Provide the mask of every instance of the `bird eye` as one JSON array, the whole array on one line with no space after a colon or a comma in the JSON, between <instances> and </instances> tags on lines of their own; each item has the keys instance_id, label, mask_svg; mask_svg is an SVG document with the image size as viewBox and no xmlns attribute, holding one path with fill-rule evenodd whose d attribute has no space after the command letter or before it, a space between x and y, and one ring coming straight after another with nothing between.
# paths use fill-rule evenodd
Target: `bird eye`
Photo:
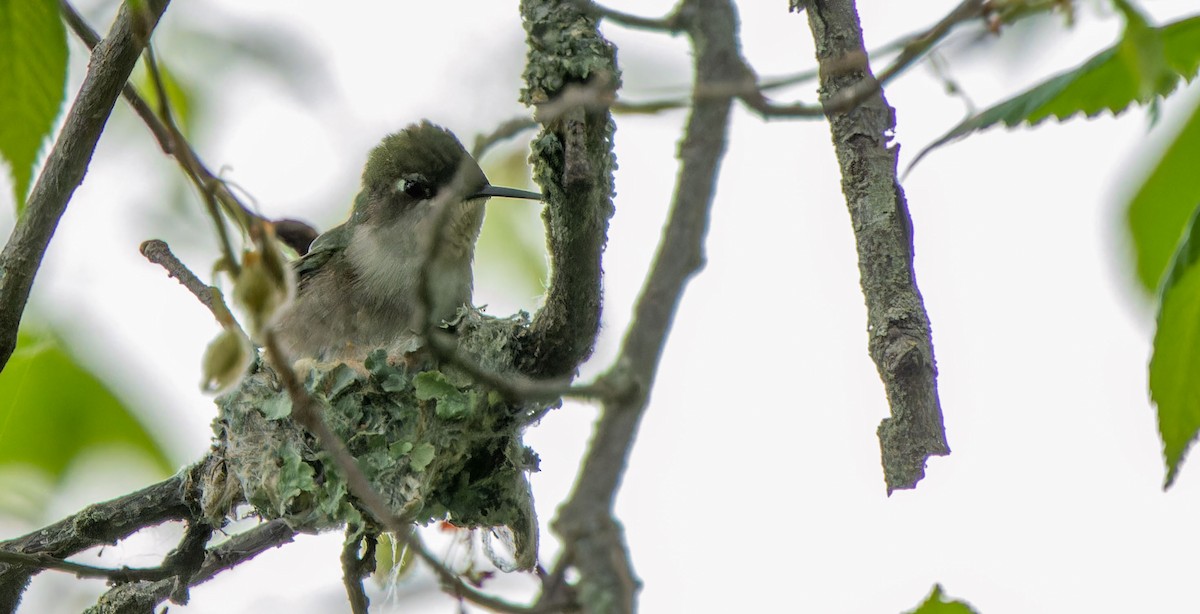
<instances>
[{"instance_id":1,"label":"bird eye","mask_svg":"<svg viewBox=\"0 0 1200 614\"><path fill-rule=\"evenodd\" d=\"M429 184L417 179L404 178L398 181L396 185L396 190L402 192L408 196L417 200L423 200L431 198L434 194L434 190Z\"/></svg>"}]
</instances>

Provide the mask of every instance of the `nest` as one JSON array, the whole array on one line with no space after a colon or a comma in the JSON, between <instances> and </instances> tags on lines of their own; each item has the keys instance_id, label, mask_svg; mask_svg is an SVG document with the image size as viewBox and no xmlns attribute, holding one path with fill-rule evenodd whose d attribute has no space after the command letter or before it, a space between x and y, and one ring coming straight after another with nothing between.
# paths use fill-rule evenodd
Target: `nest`
<instances>
[{"instance_id":1,"label":"nest","mask_svg":"<svg viewBox=\"0 0 1200 614\"><path fill-rule=\"evenodd\" d=\"M475 382L459 368L436 364L419 348L400 356L388 356L384 349L371 352L361 364L315 363L308 365L304 384L311 395L324 406L324 420L341 437L376 490L396 513L420 525L443 520L463 528L506 528L510 533L517 568L529 569L536 563L538 529L527 473L538 469L538 456L520 440L524 427L547 408L547 403L513 402ZM363 526L371 524L331 460L312 435L290 419L291 400L271 370L262 365L233 390L217 399L219 413L214 423L216 453L224 458L210 474L202 501L208 519L223 519L238 502L248 502L263 519L285 518L296 530L314 532L349 525ZM526 315L494 319L474 309L462 311L452 326L458 335L460 350L492 373L512 372L510 340L528 324Z\"/></svg>"}]
</instances>

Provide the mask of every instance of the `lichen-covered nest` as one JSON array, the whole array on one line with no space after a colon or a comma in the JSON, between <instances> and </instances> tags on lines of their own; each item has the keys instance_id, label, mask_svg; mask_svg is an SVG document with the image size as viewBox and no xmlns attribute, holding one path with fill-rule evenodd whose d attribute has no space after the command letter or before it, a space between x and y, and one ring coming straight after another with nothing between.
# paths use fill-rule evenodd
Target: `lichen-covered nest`
<instances>
[{"instance_id":1,"label":"lichen-covered nest","mask_svg":"<svg viewBox=\"0 0 1200 614\"><path fill-rule=\"evenodd\" d=\"M504 527L511 531L517 566L529 569L536 561L537 524L526 472L537 470L538 456L520 440L524 425L547 408L545 403L513 402L479 385L454 366L435 366L428 353L419 348L402 356L388 356L382 349L370 353L361 364L314 363L300 369L309 393L325 406L324 419L343 440L379 493L395 512L420 524L443 519L461 527ZM312 436L290 418L291 401L272 371L261 367L230 392L218 398L219 414L214 423L217 453L225 458L222 472L209 478L204 500L207 518L224 518L239 501L249 502L263 518L284 518L299 531L320 531L351 523L362 526L366 519L329 457ZM462 351L492 373L511 372L509 340L528 323L524 315L500 320L466 309L453 324Z\"/></svg>"}]
</instances>

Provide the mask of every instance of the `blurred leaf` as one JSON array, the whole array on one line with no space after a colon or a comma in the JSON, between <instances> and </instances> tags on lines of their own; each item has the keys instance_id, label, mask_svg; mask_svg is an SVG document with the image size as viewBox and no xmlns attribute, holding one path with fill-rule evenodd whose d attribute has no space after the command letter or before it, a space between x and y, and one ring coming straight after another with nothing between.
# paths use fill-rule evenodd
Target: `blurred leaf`
<instances>
[{"instance_id":1,"label":"blurred leaf","mask_svg":"<svg viewBox=\"0 0 1200 614\"><path fill-rule=\"evenodd\" d=\"M168 474L176 468L167 453L124 404L94 375L76 361L50 332L23 329L19 332L17 349L0 375L0 467L34 468L46 480L55 483L62 479L72 463L88 450L100 446L124 446L141 452L163 475ZM10 495L12 490L37 489L40 485L6 480L2 488ZM7 500L0 498L0 511L9 512Z\"/></svg>"},{"instance_id":2,"label":"blurred leaf","mask_svg":"<svg viewBox=\"0 0 1200 614\"><path fill-rule=\"evenodd\" d=\"M250 341L240 329L231 326L223 329L208 345L202 358L202 374L201 389L207 392L223 392L239 382L251 364L254 354Z\"/></svg>"},{"instance_id":3,"label":"blurred leaf","mask_svg":"<svg viewBox=\"0 0 1200 614\"><path fill-rule=\"evenodd\" d=\"M1176 251L1162 288L1157 327L1149 369L1149 382L1151 397L1157 407L1159 427L1167 473L1164 487L1169 488L1177 474L1183 458L1200 429L1200 350L1200 265L1200 207L1195 207L1187 232Z\"/></svg>"},{"instance_id":4,"label":"blurred leaf","mask_svg":"<svg viewBox=\"0 0 1200 614\"><path fill-rule=\"evenodd\" d=\"M187 53L190 67L203 69L205 76L217 73L227 74L235 70L250 69L263 78L279 80L300 103L310 103L326 92L321 89L332 80L327 71L327 62L306 36L278 22L265 20L253 21L244 14L228 14L218 29L195 24L184 24L172 32L171 41L174 51Z\"/></svg>"},{"instance_id":5,"label":"blurred leaf","mask_svg":"<svg viewBox=\"0 0 1200 614\"><path fill-rule=\"evenodd\" d=\"M1137 279L1145 291L1154 292L1158 289L1172 254L1186 226L1190 214L1200 200L1200 175L1197 171L1197 163L1200 159L1200 98L1198 98L1190 116L1166 148L1161 158L1128 204L1127 218L1134 254Z\"/></svg>"},{"instance_id":6,"label":"blurred leaf","mask_svg":"<svg viewBox=\"0 0 1200 614\"><path fill-rule=\"evenodd\" d=\"M1054 77L1021 94L968 118L919 153L910 166L914 165L932 150L950 142L1002 123L1009 128L1024 123L1035 125L1052 116L1061 121L1081 113L1090 118L1106 110L1118 115L1134 103L1146 104L1173 91L1181 78L1191 81L1200 66L1200 16L1190 17L1159 28L1151 27L1126 3L1126 28L1121 41L1092 58L1077 68Z\"/></svg>"},{"instance_id":7,"label":"blurred leaf","mask_svg":"<svg viewBox=\"0 0 1200 614\"><path fill-rule=\"evenodd\" d=\"M248 330L253 339L261 339L262 332L279 310L294 297L295 282L294 275L281 251L282 247L269 230L270 226L265 226L268 230L266 235L255 238L255 249L245 251L235 283L233 294L234 301L242 310L246 317Z\"/></svg>"},{"instance_id":8,"label":"blurred leaf","mask_svg":"<svg viewBox=\"0 0 1200 614\"><path fill-rule=\"evenodd\" d=\"M262 404L260 410L268 420L281 420L290 416L292 409L292 404L291 397L287 395L274 395L265 400Z\"/></svg>"},{"instance_id":9,"label":"blurred leaf","mask_svg":"<svg viewBox=\"0 0 1200 614\"><path fill-rule=\"evenodd\" d=\"M384 585L393 583L407 575L415 567L413 564L415 557L413 550L404 542L395 538L391 533L384 533L379 535L376 550L376 566L373 576L377 583Z\"/></svg>"},{"instance_id":10,"label":"blurred leaf","mask_svg":"<svg viewBox=\"0 0 1200 614\"><path fill-rule=\"evenodd\" d=\"M976 614L976 611L963 601L956 600L946 601L941 584L935 584L931 593L922 604L915 609L908 611L908 614Z\"/></svg>"},{"instance_id":11,"label":"blurred leaf","mask_svg":"<svg viewBox=\"0 0 1200 614\"><path fill-rule=\"evenodd\" d=\"M196 96L191 87L181 81L162 59L158 58L156 62L173 120L185 137L190 137L196 116ZM157 114L161 115L160 102L157 88L152 78L147 64L144 60L139 62L139 69L135 71L132 81L138 91L150 104Z\"/></svg>"},{"instance_id":12,"label":"blurred leaf","mask_svg":"<svg viewBox=\"0 0 1200 614\"><path fill-rule=\"evenodd\" d=\"M64 100L67 69L67 50L65 29L59 16L57 3L53 0L0 0L0 119L0 157L7 161L11 171L18 214L23 210L39 150L51 132Z\"/></svg>"},{"instance_id":13,"label":"blurred leaf","mask_svg":"<svg viewBox=\"0 0 1200 614\"><path fill-rule=\"evenodd\" d=\"M1114 0L1115 5L1125 18L1125 31L1118 45L1117 58L1126 65L1126 71L1136 82L1136 100L1144 102L1152 100L1161 91L1164 96L1174 89L1178 79L1168 64L1160 31L1149 24L1141 13L1126 0ZM1200 46L1197 47L1197 57L1200 57Z\"/></svg>"},{"instance_id":14,"label":"blurred leaf","mask_svg":"<svg viewBox=\"0 0 1200 614\"><path fill-rule=\"evenodd\" d=\"M484 226L476 248L476 266L488 268L482 275L503 275L508 282L518 284L513 290L513 295L521 298L542 296L548 273L544 235L539 217L541 208L529 201L520 202L509 199L492 199L487 207ZM493 185L528 189L534 189L526 160L528 154L525 147L513 147L485 165L486 174Z\"/></svg>"}]
</instances>

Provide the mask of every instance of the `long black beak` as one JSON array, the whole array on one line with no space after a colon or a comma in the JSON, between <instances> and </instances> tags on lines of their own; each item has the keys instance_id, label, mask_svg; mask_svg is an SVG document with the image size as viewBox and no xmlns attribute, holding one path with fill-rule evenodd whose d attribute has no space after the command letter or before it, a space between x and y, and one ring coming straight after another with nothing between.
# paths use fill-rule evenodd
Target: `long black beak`
<instances>
[{"instance_id":1,"label":"long black beak","mask_svg":"<svg viewBox=\"0 0 1200 614\"><path fill-rule=\"evenodd\" d=\"M484 197L503 197L525 199L536 200L540 201L544 198L540 193L511 188L488 185L468 198L467 200Z\"/></svg>"}]
</instances>

